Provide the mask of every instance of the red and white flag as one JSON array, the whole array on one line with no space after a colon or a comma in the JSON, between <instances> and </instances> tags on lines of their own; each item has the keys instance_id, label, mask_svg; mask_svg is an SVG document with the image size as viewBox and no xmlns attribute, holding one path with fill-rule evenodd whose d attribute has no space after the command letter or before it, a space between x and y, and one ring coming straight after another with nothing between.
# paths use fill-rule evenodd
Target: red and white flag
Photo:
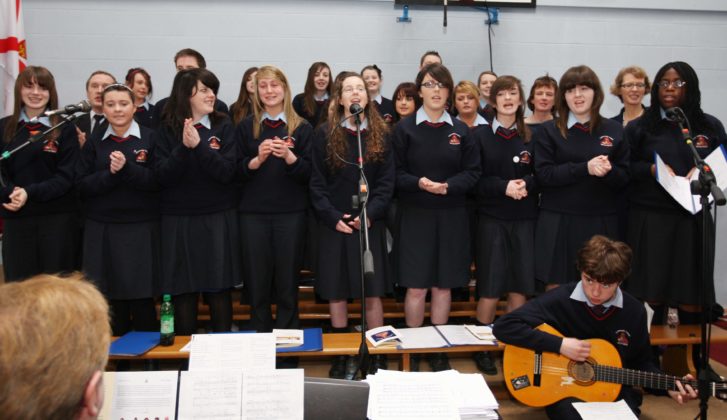
<instances>
[{"instance_id":1,"label":"red and white flag","mask_svg":"<svg viewBox=\"0 0 727 420\"><path fill-rule=\"evenodd\" d=\"M3 76L4 105L1 115L8 115L12 113L14 100L14 84L19 74L25 69L27 62L27 55L22 12L21 0L0 0L0 67L4 73Z\"/></svg>"}]
</instances>

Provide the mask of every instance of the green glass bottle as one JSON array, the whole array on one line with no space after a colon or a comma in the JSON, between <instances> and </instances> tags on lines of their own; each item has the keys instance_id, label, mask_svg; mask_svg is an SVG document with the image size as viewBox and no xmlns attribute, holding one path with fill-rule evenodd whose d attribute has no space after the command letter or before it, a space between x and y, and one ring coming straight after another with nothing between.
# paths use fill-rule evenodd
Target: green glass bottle
<instances>
[{"instance_id":1,"label":"green glass bottle","mask_svg":"<svg viewBox=\"0 0 727 420\"><path fill-rule=\"evenodd\" d=\"M174 326L174 307L171 301L171 296L168 294L163 295L163 301L160 310L160 321L161 326L160 333L160 345L165 346L171 346L174 342L175 333Z\"/></svg>"}]
</instances>

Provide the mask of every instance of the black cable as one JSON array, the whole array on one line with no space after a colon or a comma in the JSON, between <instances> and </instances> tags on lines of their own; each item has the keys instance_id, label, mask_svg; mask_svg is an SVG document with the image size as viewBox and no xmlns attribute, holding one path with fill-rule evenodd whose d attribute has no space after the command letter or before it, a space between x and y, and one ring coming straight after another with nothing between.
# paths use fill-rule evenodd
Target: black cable
<instances>
[{"instance_id":1,"label":"black cable","mask_svg":"<svg viewBox=\"0 0 727 420\"><path fill-rule=\"evenodd\" d=\"M484 1L485 5L482 7L473 7L476 9L487 12L488 17L487 21L488 31L488 41L489 53L490 71L494 72L493 61L492 40L492 36L494 32L492 25L493 24L490 12L489 6L487 5L487 1Z\"/></svg>"}]
</instances>

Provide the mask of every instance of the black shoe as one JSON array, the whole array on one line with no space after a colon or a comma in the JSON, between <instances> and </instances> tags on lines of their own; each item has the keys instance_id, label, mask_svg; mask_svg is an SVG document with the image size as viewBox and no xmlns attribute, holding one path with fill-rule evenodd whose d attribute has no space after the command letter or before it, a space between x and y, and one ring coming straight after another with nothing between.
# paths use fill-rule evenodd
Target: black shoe
<instances>
[{"instance_id":1,"label":"black shoe","mask_svg":"<svg viewBox=\"0 0 727 420\"><path fill-rule=\"evenodd\" d=\"M331 367L329 371L329 377L335 379L344 379L346 375L347 356L340 355L342 356L334 356Z\"/></svg>"},{"instance_id":2,"label":"black shoe","mask_svg":"<svg viewBox=\"0 0 727 420\"><path fill-rule=\"evenodd\" d=\"M421 359L421 354L416 353L418 354L410 354L410 371L413 372L418 372L419 370L419 366Z\"/></svg>"},{"instance_id":3,"label":"black shoe","mask_svg":"<svg viewBox=\"0 0 727 420\"><path fill-rule=\"evenodd\" d=\"M380 354L375 355L371 355L369 363L369 370L368 370L370 374L374 374L380 369L386 370L388 366L386 355Z\"/></svg>"},{"instance_id":4,"label":"black shoe","mask_svg":"<svg viewBox=\"0 0 727 420\"><path fill-rule=\"evenodd\" d=\"M494 362L490 356L489 352L477 352L473 354L473 358L479 370L484 373L488 375L497 375L497 370L496 366Z\"/></svg>"},{"instance_id":5,"label":"black shoe","mask_svg":"<svg viewBox=\"0 0 727 420\"><path fill-rule=\"evenodd\" d=\"M443 371L452 369L449 363L448 356L444 353L432 353L428 359L430 366L432 372L436 372Z\"/></svg>"},{"instance_id":6,"label":"black shoe","mask_svg":"<svg viewBox=\"0 0 727 420\"><path fill-rule=\"evenodd\" d=\"M345 374L344 379L349 380L353 380L355 379L359 369L359 365L357 360L358 356L347 356L345 367Z\"/></svg>"}]
</instances>

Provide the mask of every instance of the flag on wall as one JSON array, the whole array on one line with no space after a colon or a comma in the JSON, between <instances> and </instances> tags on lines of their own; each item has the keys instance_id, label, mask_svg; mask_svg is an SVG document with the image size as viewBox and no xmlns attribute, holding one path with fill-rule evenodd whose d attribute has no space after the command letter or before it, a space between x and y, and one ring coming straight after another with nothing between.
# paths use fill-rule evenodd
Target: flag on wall
<instances>
[{"instance_id":1,"label":"flag on wall","mask_svg":"<svg viewBox=\"0 0 727 420\"><path fill-rule=\"evenodd\" d=\"M3 115L8 115L13 112L14 90L15 80L25 67L27 62L26 40L25 40L21 0L0 0L0 67L4 73L3 82L4 100Z\"/></svg>"}]
</instances>

